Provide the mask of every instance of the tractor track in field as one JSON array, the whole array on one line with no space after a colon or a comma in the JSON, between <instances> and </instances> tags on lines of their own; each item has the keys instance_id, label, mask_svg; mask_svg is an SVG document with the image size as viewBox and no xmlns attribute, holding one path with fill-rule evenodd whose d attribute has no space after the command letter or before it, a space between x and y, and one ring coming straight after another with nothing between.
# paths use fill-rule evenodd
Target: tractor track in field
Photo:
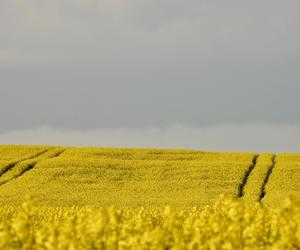
<instances>
[{"instance_id":1,"label":"tractor track in field","mask_svg":"<svg viewBox=\"0 0 300 250\"><path fill-rule=\"evenodd\" d=\"M19 164L20 164L25 161L32 160L33 160L38 157L49 152L54 149L48 149L33 156L24 160L18 161L15 163L10 165L10 167L0 174L0 186L4 185L4 184L9 182L12 180L17 178L21 176L32 169L40 162L44 160L49 159L55 158L60 156L66 149L63 149L56 154L50 157L43 159L37 160L37 161L30 164L23 169L16 175L4 181L1 181L1 177L10 170L11 170L16 166Z\"/></svg>"},{"instance_id":2,"label":"tractor track in field","mask_svg":"<svg viewBox=\"0 0 300 250\"><path fill-rule=\"evenodd\" d=\"M260 194L259 199L259 201L260 203L265 196L266 192L266 186L269 180L270 176L271 175L274 168L276 164L276 156L275 153L272 157L272 164L269 168L265 176L264 181L262 185Z\"/></svg>"},{"instance_id":3,"label":"tractor track in field","mask_svg":"<svg viewBox=\"0 0 300 250\"><path fill-rule=\"evenodd\" d=\"M32 164L29 164L28 167L17 176L14 178L17 178L24 174L25 173L32 169L40 162L44 160L49 159L55 158L60 156L65 150L60 150L62 151L53 156L49 157L45 159L42 159ZM50 151L49 149L47 152L44 153L46 153Z\"/></svg>"},{"instance_id":4,"label":"tractor track in field","mask_svg":"<svg viewBox=\"0 0 300 250\"><path fill-rule=\"evenodd\" d=\"M18 164L24 161L31 160L32 160L37 157L41 156L41 155L46 153L52 149L46 149L48 150L44 150L32 156L22 160L18 160L7 165L0 173L0 177L4 175L7 172L13 168Z\"/></svg>"},{"instance_id":5,"label":"tractor track in field","mask_svg":"<svg viewBox=\"0 0 300 250\"><path fill-rule=\"evenodd\" d=\"M256 165L258 157L259 157L259 154L256 154L253 158L252 164L251 165L244 175L241 183L239 187L238 194L238 198L240 198L244 196L244 189L249 177L251 173L254 169Z\"/></svg>"}]
</instances>

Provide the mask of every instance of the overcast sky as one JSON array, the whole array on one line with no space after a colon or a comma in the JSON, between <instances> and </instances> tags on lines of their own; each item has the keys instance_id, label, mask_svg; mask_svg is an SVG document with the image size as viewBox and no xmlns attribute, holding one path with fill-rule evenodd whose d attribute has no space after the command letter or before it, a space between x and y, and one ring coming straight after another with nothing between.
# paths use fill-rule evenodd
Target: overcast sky
<instances>
[{"instance_id":1,"label":"overcast sky","mask_svg":"<svg viewBox=\"0 0 300 250\"><path fill-rule=\"evenodd\" d=\"M300 2L296 0L228 0L224 1L208 0L81 0L0 0L0 143L34 143L81 144L87 137L85 144L99 145L189 147L227 150L250 149L300 151L300 49ZM240 134L234 145L230 140L238 129ZM115 138L116 130L122 141L117 142ZM221 136L208 136L216 132ZM52 138L61 133L54 142ZM253 133L258 137L253 142ZM173 133L172 140L167 136ZM74 137L70 140L71 132Z\"/></svg>"}]
</instances>

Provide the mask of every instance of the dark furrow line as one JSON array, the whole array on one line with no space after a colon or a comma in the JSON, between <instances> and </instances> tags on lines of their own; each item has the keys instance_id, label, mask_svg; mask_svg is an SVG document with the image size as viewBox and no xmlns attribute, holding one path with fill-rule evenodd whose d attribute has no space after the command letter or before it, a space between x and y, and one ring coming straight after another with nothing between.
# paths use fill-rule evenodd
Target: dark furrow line
<instances>
[{"instance_id":1,"label":"dark furrow line","mask_svg":"<svg viewBox=\"0 0 300 250\"><path fill-rule=\"evenodd\" d=\"M272 164L269 168L264 179L263 186L262 184L259 200L259 202L261 202L263 198L264 198L266 193L265 192L266 186L269 180L271 174L276 164L276 155L273 155L272 160Z\"/></svg>"},{"instance_id":2,"label":"dark furrow line","mask_svg":"<svg viewBox=\"0 0 300 250\"><path fill-rule=\"evenodd\" d=\"M40 162L47 159L51 159L59 157L65 150L63 150L56 155L45 159L41 159L41 160L36 162L32 164L29 164L27 168L24 169L24 171L20 172L21 173L13 178L14 179L20 177L22 175L32 169Z\"/></svg>"},{"instance_id":3,"label":"dark furrow line","mask_svg":"<svg viewBox=\"0 0 300 250\"><path fill-rule=\"evenodd\" d=\"M45 150L44 150L32 156L25 159L19 160L18 160L7 165L6 166L0 173L0 178L3 175L18 164L24 161L31 160L37 157L38 157L43 154L46 153L52 149L47 149Z\"/></svg>"},{"instance_id":4,"label":"dark furrow line","mask_svg":"<svg viewBox=\"0 0 300 250\"><path fill-rule=\"evenodd\" d=\"M244 194L244 188L248 180L248 178L255 167L257 162L257 158L259 157L259 154L256 154L253 159L253 161L251 165L248 169L243 177L241 184L239 185L238 194L238 198L241 198Z\"/></svg>"},{"instance_id":5,"label":"dark furrow line","mask_svg":"<svg viewBox=\"0 0 300 250\"><path fill-rule=\"evenodd\" d=\"M61 152L59 152L55 155L51 157L47 158L48 159L56 158L60 156L60 155L66 151L66 149L61 149Z\"/></svg>"},{"instance_id":6,"label":"dark furrow line","mask_svg":"<svg viewBox=\"0 0 300 250\"><path fill-rule=\"evenodd\" d=\"M63 152L65 152L66 149L63 149L62 151L55 155L51 157L44 159L42 159L36 162L30 164L25 168L21 171L20 170L19 174L5 181L1 182L0 181L0 186L4 185L5 183L9 183L8 182L21 176L32 169L40 162L47 159L51 159L59 157ZM39 156L50 151L52 149L50 149L46 151L45 152L40 154L37 156L33 157L29 159L26 160L34 159L34 158ZM14 165L18 165L16 164L23 162L21 161Z\"/></svg>"}]
</instances>

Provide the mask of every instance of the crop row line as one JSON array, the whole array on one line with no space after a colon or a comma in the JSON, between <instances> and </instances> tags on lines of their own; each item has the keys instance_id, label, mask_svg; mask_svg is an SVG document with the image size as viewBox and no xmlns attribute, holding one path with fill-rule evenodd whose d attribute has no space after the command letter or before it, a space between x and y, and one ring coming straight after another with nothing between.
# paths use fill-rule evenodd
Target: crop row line
<instances>
[{"instance_id":1,"label":"crop row line","mask_svg":"<svg viewBox=\"0 0 300 250\"><path fill-rule=\"evenodd\" d=\"M261 188L261 192L260 194L259 201L260 203L265 196L266 194L266 186L269 180L271 174L276 164L276 155L273 155L272 158L272 165L270 166L269 167L267 172L265 176L263 184Z\"/></svg>"},{"instance_id":2,"label":"crop row line","mask_svg":"<svg viewBox=\"0 0 300 250\"><path fill-rule=\"evenodd\" d=\"M16 165L24 161L30 160L34 160L33 159L38 157L48 152L51 149L47 149L42 151L38 153L37 153L32 156L26 158L22 158L24 159L14 161L8 164L2 169L1 168L0 174L0 178L3 175L11 169L15 167Z\"/></svg>"},{"instance_id":3,"label":"crop row line","mask_svg":"<svg viewBox=\"0 0 300 250\"><path fill-rule=\"evenodd\" d=\"M240 198L244 196L245 190L244 191L247 182L251 173L254 169L257 163L257 160L259 156L259 154L256 154L253 158L252 163L249 167L247 171L246 171L244 176L243 177L242 181L239 187L238 194L238 198Z\"/></svg>"},{"instance_id":4,"label":"crop row line","mask_svg":"<svg viewBox=\"0 0 300 250\"><path fill-rule=\"evenodd\" d=\"M15 163L10 165L10 167L5 170L0 176L0 185L2 185L8 182L21 176L27 172L35 167L40 161L53 158L58 157L66 150L64 149L58 150L54 148L50 149L48 149L33 156L29 158L15 162ZM55 151L52 153L51 155L51 151ZM47 156L44 159L43 156ZM46 155L49 154L50 152L50 155Z\"/></svg>"},{"instance_id":5,"label":"crop row line","mask_svg":"<svg viewBox=\"0 0 300 250\"><path fill-rule=\"evenodd\" d=\"M250 203L257 202L262 202L262 201L266 194L266 187L269 180L271 174L275 166L276 162L276 155L266 153L264 154L257 155L253 158L253 162L244 175L241 183L239 189L238 197L241 198Z\"/></svg>"}]
</instances>

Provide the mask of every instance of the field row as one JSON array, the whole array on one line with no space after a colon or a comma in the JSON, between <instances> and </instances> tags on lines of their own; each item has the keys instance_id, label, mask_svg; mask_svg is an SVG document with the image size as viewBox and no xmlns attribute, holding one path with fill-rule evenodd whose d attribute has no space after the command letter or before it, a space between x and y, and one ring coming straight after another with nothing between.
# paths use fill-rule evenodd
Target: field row
<instances>
[{"instance_id":1,"label":"field row","mask_svg":"<svg viewBox=\"0 0 300 250\"><path fill-rule=\"evenodd\" d=\"M207 152L192 150L125 149L99 148L75 148L28 146L0 146L0 204L20 204L23 200L24 192L39 198L41 204L55 206L83 205L133 207L158 207L168 205L183 207L201 206L214 203L221 194L226 194L232 197L240 197L249 203L262 202L271 205L280 204L284 198L291 194L297 198L299 189L300 167L300 155L294 154L282 154L226 153Z\"/></svg>"}]
</instances>

